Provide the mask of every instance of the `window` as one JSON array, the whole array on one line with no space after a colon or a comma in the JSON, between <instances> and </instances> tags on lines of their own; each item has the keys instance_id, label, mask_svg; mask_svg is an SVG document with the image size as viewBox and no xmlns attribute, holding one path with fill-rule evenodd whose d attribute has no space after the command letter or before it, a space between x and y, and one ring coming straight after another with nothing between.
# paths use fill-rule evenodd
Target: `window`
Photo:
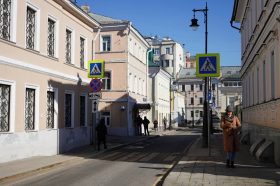
<instances>
[{"instance_id":1,"label":"window","mask_svg":"<svg viewBox=\"0 0 280 186\"><path fill-rule=\"evenodd\" d=\"M104 90L111 90L111 72L105 72L104 74L104 78L102 80L102 85L103 83L102 88ZM137 87L138 86L134 87L137 88ZM137 79L136 80L137 82Z\"/></svg>"},{"instance_id":2,"label":"window","mask_svg":"<svg viewBox=\"0 0 280 186\"><path fill-rule=\"evenodd\" d=\"M169 67L169 60L165 60L165 67Z\"/></svg>"},{"instance_id":3,"label":"window","mask_svg":"<svg viewBox=\"0 0 280 186\"><path fill-rule=\"evenodd\" d=\"M202 91L203 89L203 85L201 83L199 86L199 90Z\"/></svg>"},{"instance_id":4,"label":"window","mask_svg":"<svg viewBox=\"0 0 280 186\"><path fill-rule=\"evenodd\" d=\"M107 52L107 51L111 51L111 37L109 36L102 36L102 51Z\"/></svg>"},{"instance_id":5,"label":"window","mask_svg":"<svg viewBox=\"0 0 280 186\"><path fill-rule=\"evenodd\" d=\"M108 127L110 127L111 122L110 121L110 115L111 115L109 111L102 111L101 114L101 120L103 118L105 121L105 125Z\"/></svg>"},{"instance_id":6,"label":"window","mask_svg":"<svg viewBox=\"0 0 280 186\"><path fill-rule=\"evenodd\" d=\"M154 51L154 55L160 55L160 51L159 48L155 48Z\"/></svg>"},{"instance_id":7,"label":"window","mask_svg":"<svg viewBox=\"0 0 280 186\"><path fill-rule=\"evenodd\" d=\"M54 112L55 108L54 110L54 105L55 95L53 91L47 91L47 128L54 128L54 114L55 116Z\"/></svg>"},{"instance_id":8,"label":"window","mask_svg":"<svg viewBox=\"0 0 280 186\"><path fill-rule=\"evenodd\" d=\"M11 22L11 0L0 0L0 38L8 40L10 40L10 36Z\"/></svg>"},{"instance_id":9,"label":"window","mask_svg":"<svg viewBox=\"0 0 280 186\"><path fill-rule=\"evenodd\" d=\"M26 88L25 101L25 130L35 130L35 89L30 88Z\"/></svg>"},{"instance_id":10,"label":"window","mask_svg":"<svg viewBox=\"0 0 280 186\"><path fill-rule=\"evenodd\" d=\"M70 63L69 64L71 63L71 58L72 58L71 54L72 46L71 47L72 39L72 31L68 29L66 29L66 63Z\"/></svg>"},{"instance_id":11,"label":"window","mask_svg":"<svg viewBox=\"0 0 280 186\"><path fill-rule=\"evenodd\" d=\"M203 104L203 98L201 96L199 99L199 104Z\"/></svg>"},{"instance_id":12,"label":"window","mask_svg":"<svg viewBox=\"0 0 280 186\"><path fill-rule=\"evenodd\" d=\"M200 117L203 117L203 111L200 111Z\"/></svg>"},{"instance_id":13,"label":"window","mask_svg":"<svg viewBox=\"0 0 280 186\"><path fill-rule=\"evenodd\" d=\"M65 119L65 126L66 128L70 128L73 127L74 119L74 95L71 93L65 93L65 117L64 115Z\"/></svg>"},{"instance_id":14,"label":"window","mask_svg":"<svg viewBox=\"0 0 280 186\"><path fill-rule=\"evenodd\" d=\"M194 91L194 85L192 83L191 87L191 91Z\"/></svg>"},{"instance_id":15,"label":"window","mask_svg":"<svg viewBox=\"0 0 280 186\"><path fill-rule=\"evenodd\" d=\"M191 98L191 105L194 105L194 98Z\"/></svg>"},{"instance_id":16,"label":"window","mask_svg":"<svg viewBox=\"0 0 280 186\"><path fill-rule=\"evenodd\" d=\"M182 85L182 91L185 92L185 85Z\"/></svg>"},{"instance_id":17,"label":"window","mask_svg":"<svg viewBox=\"0 0 280 186\"><path fill-rule=\"evenodd\" d=\"M172 54L172 51L170 47L166 48L166 54Z\"/></svg>"},{"instance_id":18,"label":"window","mask_svg":"<svg viewBox=\"0 0 280 186\"><path fill-rule=\"evenodd\" d=\"M191 116L193 119L194 115L194 111L191 111Z\"/></svg>"},{"instance_id":19,"label":"window","mask_svg":"<svg viewBox=\"0 0 280 186\"><path fill-rule=\"evenodd\" d=\"M85 54L85 39L81 37L80 38L80 67L83 68L84 68Z\"/></svg>"},{"instance_id":20,"label":"window","mask_svg":"<svg viewBox=\"0 0 280 186\"><path fill-rule=\"evenodd\" d=\"M27 7L26 24L26 48L34 50L35 48L35 40L36 24L36 11L29 7Z\"/></svg>"},{"instance_id":21,"label":"window","mask_svg":"<svg viewBox=\"0 0 280 186\"><path fill-rule=\"evenodd\" d=\"M215 84L212 84L212 90L215 90Z\"/></svg>"},{"instance_id":22,"label":"window","mask_svg":"<svg viewBox=\"0 0 280 186\"><path fill-rule=\"evenodd\" d=\"M80 126L86 126L86 111L87 113L86 108L86 96L80 96Z\"/></svg>"},{"instance_id":23,"label":"window","mask_svg":"<svg viewBox=\"0 0 280 186\"><path fill-rule=\"evenodd\" d=\"M53 19L48 19L48 35L47 48L47 52L49 56L54 57L55 53L55 21L51 20Z\"/></svg>"},{"instance_id":24,"label":"window","mask_svg":"<svg viewBox=\"0 0 280 186\"><path fill-rule=\"evenodd\" d=\"M11 91L11 87L10 85L0 84L0 132L8 132L10 129L10 103Z\"/></svg>"},{"instance_id":25,"label":"window","mask_svg":"<svg viewBox=\"0 0 280 186\"><path fill-rule=\"evenodd\" d=\"M271 98L274 99L275 97L275 77L274 70L275 72L274 65L274 51L272 51L271 54Z\"/></svg>"}]
</instances>

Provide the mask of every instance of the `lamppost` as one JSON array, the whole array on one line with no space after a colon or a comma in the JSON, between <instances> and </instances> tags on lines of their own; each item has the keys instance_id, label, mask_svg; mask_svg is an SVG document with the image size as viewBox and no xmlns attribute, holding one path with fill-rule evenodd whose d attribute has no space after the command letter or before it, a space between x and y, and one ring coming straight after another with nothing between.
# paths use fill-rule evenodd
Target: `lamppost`
<instances>
[{"instance_id":1,"label":"lamppost","mask_svg":"<svg viewBox=\"0 0 280 186\"><path fill-rule=\"evenodd\" d=\"M204 104L203 111L204 109L203 120L203 145L204 147L208 147L209 145L208 135L209 131L208 127L210 126L209 119L209 107L208 100L209 82L209 77L205 77L204 100ZM204 9L193 9L194 16L192 20L191 18L191 23L190 27L192 27L194 31L195 29L196 31L199 26L198 21L195 17L195 13L198 12L203 12L204 16L205 30L205 54L207 54L208 36L208 16L208 12L207 1ZM208 133L207 131L208 129Z\"/></svg>"}]
</instances>

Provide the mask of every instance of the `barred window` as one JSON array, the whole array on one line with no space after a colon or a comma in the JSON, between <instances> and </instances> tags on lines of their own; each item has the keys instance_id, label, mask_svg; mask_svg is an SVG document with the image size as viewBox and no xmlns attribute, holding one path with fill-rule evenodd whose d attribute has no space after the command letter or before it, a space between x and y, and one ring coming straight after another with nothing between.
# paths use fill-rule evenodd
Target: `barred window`
<instances>
[{"instance_id":1,"label":"barred window","mask_svg":"<svg viewBox=\"0 0 280 186\"><path fill-rule=\"evenodd\" d=\"M47 51L49 56L54 57L55 53L55 21L54 21L50 19L48 19L48 36L47 47Z\"/></svg>"},{"instance_id":2,"label":"barred window","mask_svg":"<svg viewBox=\"0 0 280 186\"><path fill-rule=\"evenodd\" d=\"M84 96L80 96L80 126L84 126L86 125L85 121L86 123L86 97Z\"/></svg>"},{"instance_id":3,"label":"barred window","mask_svg":"<svg viewBox=\"0 0 280 186\"><path fill-rule=\"evenodd\" d=\"M71 52L72 46L71 48L72 36L72 32L70 30L66 29L66 63L69 63L70 65L71 61Z\"/></svg>"},{"instance_id":4,"label":"barred window","mask_svg":"<svg viewBox=\"0 0 280 186\"><path fill-rule=\"evenodd\" d=\"M50 91L48 91L47 94L47 128L54 128L54 92Z\"/></svg>"},{"instance_id":5,"label":"barred window","mask_svg":"<svg viewBox=\"0 0 280 186\"><path fill-rule=\"evenodd\" d=\"M10 111L10 91L11 87L8 85L0 84L0 132L8 132L10 128L10 117L9 119Z\"/></svg>"},{"instance_id":6,"label":"barred window","mask_svg":"<svg viewBox=\"0 0 280 186\"><path fill-rule=\"evenodd\" d=\"M103 83L102 88L104 90L110 90L111 88L111 72L105 72L104 74L104 78L102 80L102 85ZM137 79L136 80L137 82Z\"/></svg>"},{"instance_id":7,"label":"barred window","mask_svg":"<svg viewBox=\"0 0 280 186\"><path fill-rule=\"evenodd\" d=\"M27 11L26 24L26 46L29 50L30 49L34 50L35 46L35 40L36 24L35 26L36 22L35 23L36 19L36 11L32 9L29 7L27 7Z\"/></svg>"},{"instance_id":8,"label":"barred window","mask_svg":"<svg viewBox=\"0 0 280 186\"><path fill-rule=\"evenodd\" d=\"M83 68L84 68L85 53L85 39L81 37L80 38L80 67Z\"/></svg>"},{"instance_id":9,"label":"barred window","mask_svg":"<svg viewBox=\"0 0 280 186\"><path fill-rule=\"evenodd\" d=\"M65 127L70 128L72 125L72 94L67 94L66 92L65 97Z\"/></svg>"},{"instance_id":10,"label":"barred window","mask_svg":"<svg viewBox=\"0 0 280 186\"><path fill-rule=\"evenodd\" d=\"M35 128L35 89L27 88L26 87L25 108L25 130L34 130Z\"/></svg>"},{"instance_id":11,"label":"barred window","mask_svg":"<svg viewBox=\"0 0 280 186\"><path fill-rule=\"evenodd\" d=\"M0 38L8 40L10 40L10 35L11 17L11 0L0 0Z\"/></svg>"},{"instance_id":12,"label":"barred window","mask_svg":"<svg viewBox=\"0 0 280 186\"><path fill-rule=\"evenodd\" d=\"M111 51L111 37L109 36L102 36L102 51Z\"/></svg>"}]
</instances>

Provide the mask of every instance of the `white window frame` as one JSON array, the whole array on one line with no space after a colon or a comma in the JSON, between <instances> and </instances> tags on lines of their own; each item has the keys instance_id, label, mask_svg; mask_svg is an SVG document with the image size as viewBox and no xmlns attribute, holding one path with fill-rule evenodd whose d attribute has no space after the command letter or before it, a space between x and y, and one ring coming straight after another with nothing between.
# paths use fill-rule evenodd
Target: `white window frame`
<instances>
[{"instance_id":1,"label":"white window frame","mask_svg":"<svg viewBox=\"0 0 280 186\"><path fill-rule=\"evenodd\" d=\"M88 94L86 93L80 93L80 97L79 98L82 96L86 97L85 98L85 125L83 126L79 125L82 127L87 127L88 125ZM79 111L80 113L80 110Z\"/></svg>"},{"instance_id":2,"label":"white window frame","mask_svg":"<svg viewBox=\"0 0 280 186\"><path fill-rule=\"evenodd\" d=\"M64 123L64 128L68 129L70 128L74 128L74 122L75 116L74 118L75 110L75 104L74 106L75 100L75 92L70 90L65 90L64 95L64 121L65 119L65 95L67 94L71 94L71 125L70 127L66 127L65 124L65 120Z\"/></svg>"},{"instance_id":3,"label":"white window frame","mask_svg":"<svg viewBox=\"0 0 280 186\"><path fill-rule=\"evenodd\" d=\"M15 132L15 123L16 107L16 103L15 105L16 99L16 83L17 82L3 79L0 79L0 84L2 84L9 85L11 89L10 90L10 107L9 120L10 118L9 125L9 131L7 132L0 132L0 134L7 133L11 133Z\"/></svg>"},{"instance_id":4,"label":"white window frame","mask_svg":"<svg viewBox=\"0 0 280 186\"><path fill-rule=\"evenodd\" d=\"M54 127L53 129L58 129L58 88L50 87L48 87L47 91L55 92L54 93ZM47 128L51 130L52 130L51 128ZM47 113L46 114L47 116Z\"/></svg>"},{"instance_id":5,"label":"white window frame","mask_svg":"<svg viewBox=\"0 0 280 186\"><path fill-rule=\"evenodd\" d=\"M112 35L110 34L106 34L104 35L100 35L100 50L101 52L111 52L112 50ZM109 51L105 50L105 51L103 49L103 37L110 37L110 50Z\"/></svg>"},{"instance_id":6,"label":"white window frame","mask_svg":"<svg viewBox=\"0 0 280 186\"><path fill-rule=\"evenodd\" d=\"M27 83L25 84L24 95L24 118L23 122L24 120L24 126L25 124L25 106L26 102L25 104L26 90L27 88L34 89L35 89L35 115L34 120L35 118L34 125L34 130L24 130L27 132L38 131L39 129L39 108L40 101L39 97L40 99L40 93L39 95L40 89L38 85L29 84ZM25 126L24 127L25 129Z\"/></svg>"},{"instance_id":7,"label":"white window frame","mask_svg":"<svg viewBox=\"0 0 280 186\"><path fill-rule=\"evenodd\" d=\"M59 57L59 39L60 41L59 34L59 23L58 19L54 16L50 15L48 15L47 24L48 26L48 19L50 19L55 22L55 34L54 32L55 36L54 35L55 39L55 43L54 50L55 50L54 53L54 57L57 58ZM47 36L48 34L48 28L47 30Z\"/></svg>"},{"instance_id":8,"label":"white window frame","mask_svg":"<svg viewBox=\"0 0 280 186\"><path fill-rule=\"evenodd\" d=\"M36 26L35 24L35 33L34 50L36 51L40 51L40 33L39 35L40 31L40 9L36 6L32 4L28 1L26 4L25 11L25 47L27 46L26 39L26 25L27 9L28 7L34 10L35 12L36 10L35 22Z\"/></svg>"},{"instance_id":9,"label":"white window frame","mask_svg":"<svg viewBox=\"0 0 280 186\"><path fill-rule=\"evenodd\" d=\"M65 35L66 34L66 30L72 31L71 32L71 63L69 64L74 64L75 62L74 58L75 60L75 33L74 29L70 28L71 27L66 26L65 31ZM66 35L65 36L65 40L66 39ZM66 49L65 47L65 51L66 53ZM65 61L66 63L66 58Z\"/></svg>"},{"instance_id":10,"label":"white window frame","mask_svg":"<svg viewBox=\"0 0 280 186\"><path fill-rule=\"evenodd\" d=\"M101 112L100 113L100 119L104 118L105 121L105 125L108 127L110 127L112 123L111 120L111 115L112 115L111 112L112 111L105 111ZM109 116L101 114L104 112L109 112L110 114ZM109 121L110 121L108 126L107 124L107 120L109 117Z\"/></svg>"},{"instance_id":11,"label":"white window frame","mask_svg":"<svg viewBox=\"0 0 280 186\"><path fill-rule=\"evenodd\" d=\"M88 41L86 37L82 35L80 35L79 40L80 43L80 38L83 38L84 40L84 67L82 68L87 69L88 55L87 56L88 52L87 47L88 49L87 41ZM79 57L79 63L80 61L80 55ZM80 52L80 47L79 50Z\"/></svg>"}]
</instances>

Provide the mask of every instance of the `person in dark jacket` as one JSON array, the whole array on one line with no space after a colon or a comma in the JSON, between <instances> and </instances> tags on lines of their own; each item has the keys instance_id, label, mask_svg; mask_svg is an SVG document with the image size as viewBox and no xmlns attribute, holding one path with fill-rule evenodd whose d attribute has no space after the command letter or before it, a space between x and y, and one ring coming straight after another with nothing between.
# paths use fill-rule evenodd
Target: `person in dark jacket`
<instances>
[{"instance_id":1,"label":"person in dark jacket","mask_svg":"<svg viewBox=\"0 0 280 186\"><path fill-rule=\"evenodd\" d=\"M146 117L146 115L143 120L144 130L145 137L148 133L148 137L149 135L148 126L150 122Z\"/></svg>"},{"instance_id":2,"label":"person in dark jacket","mask_svg":"<svg viewBox=\"0 0 280 186\"><path fill-rule=\"evenodd\" d=\"M140 115L138 115L136 119L136 123L137 127L136 125L137 129L137 135L142 135L142 129L141 131L142 125L142 123L143 121Z\"/></svg>"},{"instance_id":3,"label":"person in dark jacket","mask_svg":"<svg viewBox=\"0 0 280 186\"><path fill-rule=\"evenodd\" d=\"M96 128L97 134L98 152L100 149L100 145L102 141L104 144L104 149L107 149L106 140L107 131L107 127L106 127L104 118L103 117L100 121L100 122Z\"/></svg>"}]
</instances>

